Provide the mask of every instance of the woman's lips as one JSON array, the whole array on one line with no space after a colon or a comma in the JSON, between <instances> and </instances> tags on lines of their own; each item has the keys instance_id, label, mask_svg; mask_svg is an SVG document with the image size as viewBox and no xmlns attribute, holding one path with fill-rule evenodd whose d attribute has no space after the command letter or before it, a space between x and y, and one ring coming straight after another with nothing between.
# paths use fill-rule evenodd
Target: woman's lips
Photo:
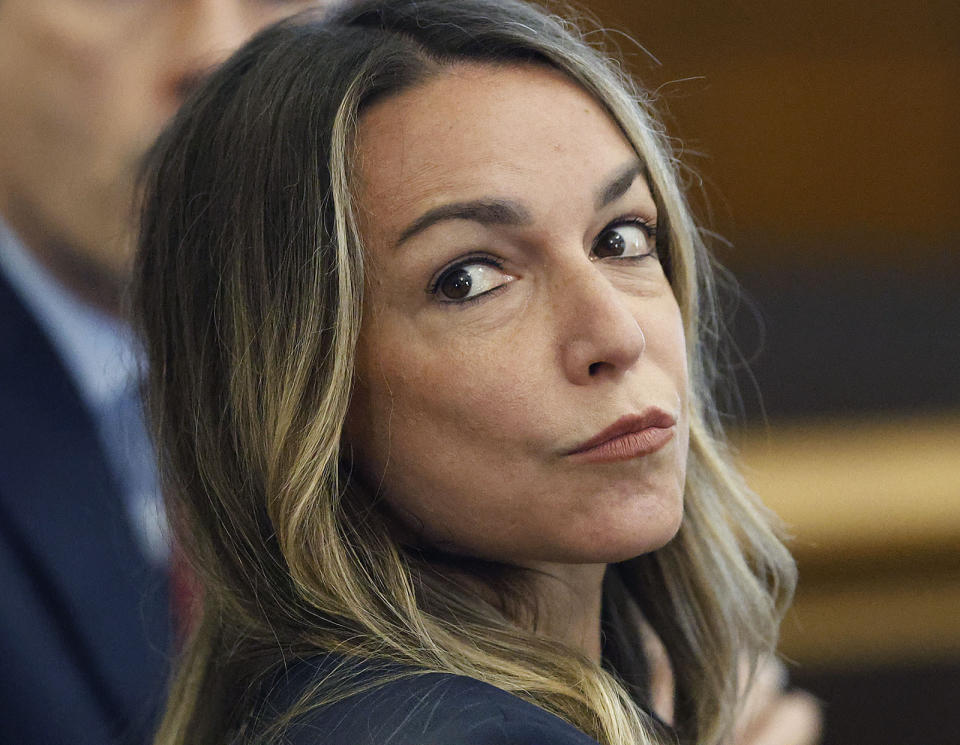
<instances>
[{"instance_id":1,"label":"woman's lips","mask_svg":"<svg viewBox=\"0 0 960 745\"><path fill-rule=\"evenodd\" d=\"M665 446L674 437L676 420L673 416L657 408L649 408L639 415L628 415L621 418L568 453L568 457L577 462L584 463L603 463L623 461L651 454Z\"/></svg>"}]
</instances>

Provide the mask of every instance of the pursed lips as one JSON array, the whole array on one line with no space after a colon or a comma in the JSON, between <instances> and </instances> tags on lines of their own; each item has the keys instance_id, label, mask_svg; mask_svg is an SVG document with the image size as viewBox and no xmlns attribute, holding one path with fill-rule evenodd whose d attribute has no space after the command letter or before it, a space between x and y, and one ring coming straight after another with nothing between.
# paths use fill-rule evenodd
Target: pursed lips
<instances>
[{"instance_id":1,"label":"pursed lips","mask_svg":"<svg viewBox=\"0 0 960 745\"><path fill-rule=\"evenodd\" d=\"M586 462L613 462L647 455L660 449L672 439L675 431L676 417L657 407L649 407L639 414L630 414L622 416L612 424L568 451L566 455L576 460Z\"/></svg>"}]
</instances>

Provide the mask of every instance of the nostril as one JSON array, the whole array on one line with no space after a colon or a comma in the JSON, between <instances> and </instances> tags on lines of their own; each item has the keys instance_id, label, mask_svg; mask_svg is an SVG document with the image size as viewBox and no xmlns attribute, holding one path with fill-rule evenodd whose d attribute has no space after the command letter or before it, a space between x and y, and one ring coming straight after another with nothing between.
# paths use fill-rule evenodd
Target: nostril
<instances>
[{"instance_id":1,"label":"nostril","mask_svg":"<svg viewBox=\"0 0 960 745\"><path fill-rule=\"evenodd\" d=\"M590 364L588 369L590 376L594 376L599 373L602 368L604 364L603 362L596 362L591 364Z\"/></svg>"}]
</instances>

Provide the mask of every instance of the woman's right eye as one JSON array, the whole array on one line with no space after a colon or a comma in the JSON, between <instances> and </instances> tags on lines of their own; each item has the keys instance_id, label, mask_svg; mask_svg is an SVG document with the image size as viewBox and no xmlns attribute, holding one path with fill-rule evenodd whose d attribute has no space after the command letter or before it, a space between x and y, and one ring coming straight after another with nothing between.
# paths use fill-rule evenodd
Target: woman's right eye
<instances>
[{"instance_id":1,"label":"woman's right eye","mask_svg":"<svg viewBox=\"0 0 960 745\"><path fill-rule=\"evenodd\" d=\"M456 303L473 300L502 286L513 280L513 277L502 271L502 263L491 257L475 257L463 261L441 272L437 278L432 282L428 292L438 296L441 302Z\"/></svg>"}]
</instances>

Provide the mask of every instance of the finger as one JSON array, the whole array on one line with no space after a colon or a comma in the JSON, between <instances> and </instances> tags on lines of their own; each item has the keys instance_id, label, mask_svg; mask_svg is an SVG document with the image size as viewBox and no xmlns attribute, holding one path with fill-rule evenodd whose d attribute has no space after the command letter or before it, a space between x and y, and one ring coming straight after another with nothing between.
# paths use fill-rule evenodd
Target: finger
<instances>
[{"instance_id":1,"label":"finger","mask_svg":"<svg viewBox=\"0 0 960 745\"><path fill-rule=\"evenodd\" d=\"M819 703L811 694L801 691L781 695L773 705L767 708L760 717L751 722L747 728L736 738L736 745L816 745L820 740L823 726L822 711Z\"/></svg>"},{"instance_id":2,"label":"finger","mask_svg":"<svg viewBox=\"0 0 960 745\"><path fill-rule=\"evenodd\" d=\"M740 732L750 727L752 722L763 717L765 712L779 700L787 683L787 671L783 663L773 657L767 657L760 660L753 676L749 678L749 667L745 661L740 665L741 695L741 707L736 717L735 731Z\"/></svg>"}]
</instances>

